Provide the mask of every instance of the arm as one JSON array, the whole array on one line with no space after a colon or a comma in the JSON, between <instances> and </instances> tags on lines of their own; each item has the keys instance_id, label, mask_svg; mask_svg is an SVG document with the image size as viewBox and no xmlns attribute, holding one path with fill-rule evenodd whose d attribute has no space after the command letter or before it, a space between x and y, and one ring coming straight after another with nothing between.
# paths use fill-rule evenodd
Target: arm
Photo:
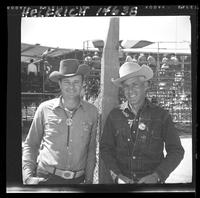
<instances>
[{"instance_id":1,"label":"arm","mask_svg":"<svg viewBox=\"0 0 200 198\"><path fill-rule=\"evenodd\" d=\"M85 171L85 183L88 184L92 184L93 182L93 175L95 167L96 161L96 141L97 125L98 118L97 114L98 114L96 111L95 120L93 126L92 125L90 140L88 148L87 159Z\"/></svg>"},{"instance_id":2,"label":"arm","mask_svg":"<svg viewBox=\"0 0 200 198\"><path fill-rule=\"evenodd\" d=\"M26 183L26 181L28 178L33 177L35 172L37 160L38 153L40 146L41 141L43 134L43 119L42 110L41 106L39 106L35 113L34 118L30 127L29 132L24 143L22 157L22 167L23 179L23 183Z\"/></svg>"},{"instance_id":3,"label":"arm","mask_svg":"<svg viewBox=\"0 0 200 198\"><path fill-rule=\"evenodd\" d=\"M111 175L113 179L118 175L121 173L120 169L118 168L117 163L115 156L115 150L116 146L115 141L115 130L112 124L112 119L111 121L110 115L109 115L104 126L104 128L102 136L100 142L100 154L105 164L105 165L111 173Z\"/></svg>"},{"instance_id":4,"label":"arm","mask_svg":"<svg viewBox=\"0 0 200 198\"><path fill-rule=\"evenodd\" d=\"M168 113L165 117L163 124L163 136L165 144L165 149L167 153L166 157L165 158L157 168L156 171L158 174L160 178L161 182L164 182L172 171L177 167L183 158L184 156L184 150L181 144L180 138L176 128L175 127L171 117Z\"/></svg>"}]
</instances>

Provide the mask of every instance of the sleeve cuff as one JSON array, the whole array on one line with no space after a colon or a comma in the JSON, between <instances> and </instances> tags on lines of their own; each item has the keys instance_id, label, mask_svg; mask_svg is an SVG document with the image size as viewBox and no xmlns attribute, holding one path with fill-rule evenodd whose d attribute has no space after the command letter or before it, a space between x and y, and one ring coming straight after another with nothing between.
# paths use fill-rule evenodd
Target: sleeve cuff
<instances>
[{"instance_id":1,"label":"sleeve cuff","mask_svg":"<svg viewBox=\"0 0 200 198\"><path fill-rule=\"evenodd\" d=\"M161 170L158 169L154 172L158 175L159 183L164 183L167 177L165 176Z\"/></svg>"},{"instance_id":2,"label":"sleeve cuff","mask_svg":"<svg viewBox=\"0 0 200 198\"><path fill-rule=\"evenodd\" d=\"M112 178L115 183L116 183L118 179L118 174L119 176L120 172L115 172L111 170L110 169L110 173Z\"/></svg>"}]
</instances>

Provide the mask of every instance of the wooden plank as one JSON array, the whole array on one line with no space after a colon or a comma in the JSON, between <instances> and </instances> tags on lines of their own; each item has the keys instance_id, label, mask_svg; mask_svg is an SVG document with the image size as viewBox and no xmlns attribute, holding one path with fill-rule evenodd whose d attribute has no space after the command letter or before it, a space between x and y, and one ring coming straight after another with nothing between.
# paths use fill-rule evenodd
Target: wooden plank
<instances>
[{"instance_id":1,"label":"wooden plank","mask_svg":"<svg viewBox=\"0 0 200 198\"><path fill-rule=\"evenodd\" d=\"M100 106L100 113L101 117L100 128L100 135L102 134L105 121L109 113L113 108L114 106L118 104L118 88L114 86L111 82L111 78L115 78L118 77L119 63L119 18L110 18L110 22L107 37L103 51L101 67L101 88L100 99L101 97ZM99 161L99 183L112 183L112 180L109 172L105 167L104 163L100 156Z\"/></svg>"}]
</instances>

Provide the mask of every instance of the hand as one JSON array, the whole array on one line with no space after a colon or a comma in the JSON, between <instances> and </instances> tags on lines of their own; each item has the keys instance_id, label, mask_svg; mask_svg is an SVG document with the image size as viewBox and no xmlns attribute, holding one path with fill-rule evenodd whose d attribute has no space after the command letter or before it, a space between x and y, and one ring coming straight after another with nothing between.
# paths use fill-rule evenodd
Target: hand
<instances>
[{"instance_id":1,"label":"hand","mask_svg":"<svg viewBox=\"0 0 200 198\"><path fill-rule=\"evenodd\" d=\"M93 181L89 180L84 180L84 181L79 184L93 184Z\"/></svg>"},{"instance_id":2,"label":"hand","mask_svg":"<svg viewBox=\"0 0 200 198\"><path fill-rule=\"evenodd\" d=\"M40 177L30 177L26 180L26 184L37 184L42 181L46 181L47 179Z\"/></svg>"},{"instance_id":3,"label":"hand","mask_svg":"<svg viewBox=\"0 0 200 198\"><path fill-rule=\"evenodd\" d=\"M118 184L122 184L133 183L132 180L125 176L121 174L119 174L118 177L118 181L117 182Z\"/></svg>"},{"instance_id":4,"label":"hand","mask_svg":"<svg viewBox=\"0 0 200 198\"><path fill-rule=\"evenodd\" d=\"M158 183L159 179L159 177L157 173L152 173L154 174L151 174L141 178L138 182L139 184L142 183L153 184Z\"/></svg>"}]
</instances>

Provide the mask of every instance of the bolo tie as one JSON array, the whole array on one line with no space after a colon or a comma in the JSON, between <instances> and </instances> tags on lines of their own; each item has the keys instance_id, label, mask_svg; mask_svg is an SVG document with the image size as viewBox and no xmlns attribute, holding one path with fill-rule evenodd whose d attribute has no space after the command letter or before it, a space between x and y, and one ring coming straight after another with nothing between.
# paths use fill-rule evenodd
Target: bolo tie
<instances>
[{"instance_id":1,"label":"bolo tie","mask_svg":"<svg viewBox=\"0 0 200 198\"><path fill-rule=\"evenodd\" d=\"M79 104L77 108L72 111L68 110L68 109L63 107L64 109L65 114L67 118L66 120L66 124L68 129L67 132L67 149L69 146L69 140L70 132L70 128L72 124L72 118L75 113L79 107L81 105ZM68 111L69 115L67 113Z\"/></svg>"}]
</instances>

